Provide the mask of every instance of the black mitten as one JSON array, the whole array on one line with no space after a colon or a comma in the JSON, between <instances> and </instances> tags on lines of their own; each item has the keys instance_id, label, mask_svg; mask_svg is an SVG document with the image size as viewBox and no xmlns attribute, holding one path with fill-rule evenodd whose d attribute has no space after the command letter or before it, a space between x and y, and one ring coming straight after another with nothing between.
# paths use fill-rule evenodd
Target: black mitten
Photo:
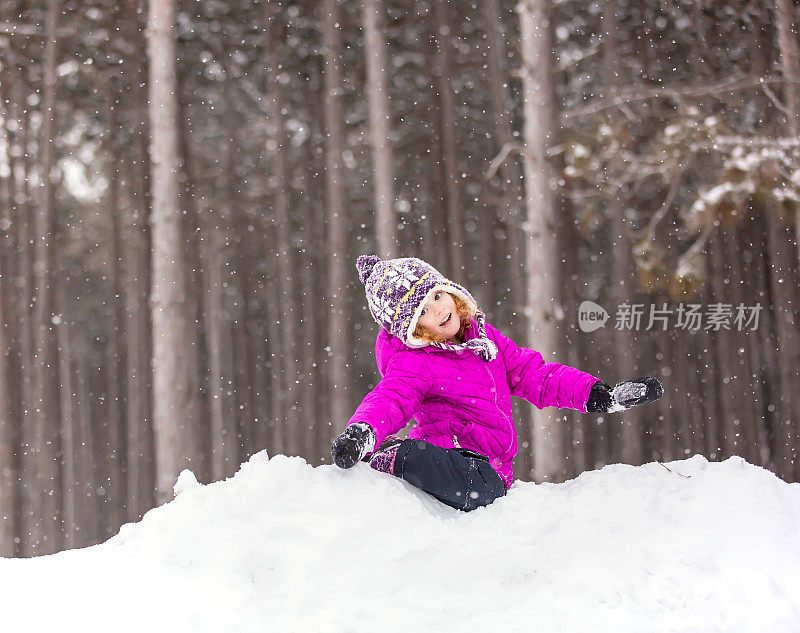
<instances>
[{"instance_id":1,"label":"black mitten","mask_svg":"<svg viewBox=\"0 0 800 633\"><path fill-rule=\"evenodd\" d=\"M612 392L612 396L616 404L625 409L635 406L652 402L662 397L664 390L660 381L653 377L640 377L623 382L616 385Z\"/></svg>"},{"instance_id":2,"label":"black mitten","mask_svg":"<svg viewBox=\"0 0 800 633\"><path fill-rule=\"evenodd\" d=\"M362 423L356 423L346 428L344 432L335 439L332 446L331 453L334 463L339 467L344 469L352 467L374 448L376 439L375 432L369 425Z\"/></svg>"},{"instance_id":3,"label":"black mitten","mask_svg":"<svg viewBox=\"0 0 800 633\"><path fill-rule=\"evenodd\" d=\"M587 412L616 412L626 410L634 406L648 403L659 399L663 394L663 387L657 379L652 377L641 377L619 383L613 388L601 381L594 384L591 389L587 405Z\"/></svg>"},{"instance_id":4,"label":"black mitten","mask_svg":"<svg viewBox=\"0 0 800 633\"><path fill-rule=\"evenodd\" d=\"M612 388L603 381L599 381L592 386L586 406L589 413L607 412L611 406L612 402Z\"/></svg>"}]
</instances>

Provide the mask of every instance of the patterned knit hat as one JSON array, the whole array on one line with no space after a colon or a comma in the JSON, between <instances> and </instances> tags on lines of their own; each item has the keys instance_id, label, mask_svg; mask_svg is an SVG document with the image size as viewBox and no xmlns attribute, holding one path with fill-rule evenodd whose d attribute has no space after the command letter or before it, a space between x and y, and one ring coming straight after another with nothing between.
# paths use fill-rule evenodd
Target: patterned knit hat
<instances>
[{"instance_id":1,"label":"patterned knit hat","mask_svg":"<svg viewBox=\"0 0 800 633\"><path fill-rule=\"evenodd\" d=\"M484 360L493 360L498 352L496 346L485 334L485 315L478 311L476 301L465 288L441 275L434 267L417 258L402 258L383 260L373 254L358 257L356 266L361 280L364 285L370 311L376 322L407 345L416 348L431 345L447 350L473 349ZM449 292L467 302L477 313L475 318L479 329L479 336L459 345L443 343L431 343L413 335L428 295L439 290Z\"/></svg>"}]
</instances>

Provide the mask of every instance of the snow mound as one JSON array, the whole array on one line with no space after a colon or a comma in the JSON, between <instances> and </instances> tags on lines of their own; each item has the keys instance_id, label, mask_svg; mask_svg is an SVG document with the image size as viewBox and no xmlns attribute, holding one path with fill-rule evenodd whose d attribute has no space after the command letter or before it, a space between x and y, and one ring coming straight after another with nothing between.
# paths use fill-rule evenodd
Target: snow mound
<instances>
[{"instance_id":1,"label":"snow mound","mask_svg":"<svg viewBox=\"0 0 800 633\"><path fill-rule=\"evenodd\" d=\"M299 458L260 454L255 456L230 480L202 486L184 473L174 501L148 512L140 523L124 525L119 534L102 545L29 560L0 559L0 620L5 631L140 632L144 630L199 633L459 631L636 632L798 632L800 625L800 484L787 484L765 470L735 458L712 464L700 456L664 465L610 466L561 484L516 483L505 498L467 515L445 507L398 479L373 471L363 463L346 472L331 466L312 468Z\"/></svg>"}]
</instances>

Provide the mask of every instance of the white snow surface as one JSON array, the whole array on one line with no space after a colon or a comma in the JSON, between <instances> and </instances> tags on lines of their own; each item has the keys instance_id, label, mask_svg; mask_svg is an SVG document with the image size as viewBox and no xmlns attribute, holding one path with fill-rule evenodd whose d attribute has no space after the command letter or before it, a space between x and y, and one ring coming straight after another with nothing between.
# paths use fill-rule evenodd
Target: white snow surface
<instances>
[{"instance_id":1,"label":"white snow surface","mask_svg":"<svg viewBox=\"0 0 800 633\"><path fill-rule=\"evenodd\" d=\"M0 559L0 619L3 631L160 632L355 632L464 631L623 632L800 632L800 488L736 457L714 464L699 456L663 465L609 466L562 484L515 483L506 497L467 515L444 506L400 480L360 464L346 472L333 466L311 467L302 459L259 453L227 481L202 486L187 472L180 479L175 500L151 511L104 544L34 559Z\"/></svg>"}]
</instances>

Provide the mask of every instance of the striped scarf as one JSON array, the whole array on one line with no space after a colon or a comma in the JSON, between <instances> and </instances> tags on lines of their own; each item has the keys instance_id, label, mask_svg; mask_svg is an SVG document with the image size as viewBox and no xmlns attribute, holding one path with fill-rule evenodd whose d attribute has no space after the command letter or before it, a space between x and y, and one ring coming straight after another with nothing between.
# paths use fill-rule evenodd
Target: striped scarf
<instances>
[{"instance_id":1,"label":"striped scarf","mask_svg":"<svg viewBox=\"0 0 800 633\"><path fill-rule=\"evenodd\" d=\"M438 343L431 343L432 346L449 351L472 350L483 360L488 362L496 358L498 351L496 344L486 336L485 325L485 316L482 312L478 312L475 317L478 328L479 336L468 340L464 343L455 345L444 342Z\"/></svg>"}]
</instances>

